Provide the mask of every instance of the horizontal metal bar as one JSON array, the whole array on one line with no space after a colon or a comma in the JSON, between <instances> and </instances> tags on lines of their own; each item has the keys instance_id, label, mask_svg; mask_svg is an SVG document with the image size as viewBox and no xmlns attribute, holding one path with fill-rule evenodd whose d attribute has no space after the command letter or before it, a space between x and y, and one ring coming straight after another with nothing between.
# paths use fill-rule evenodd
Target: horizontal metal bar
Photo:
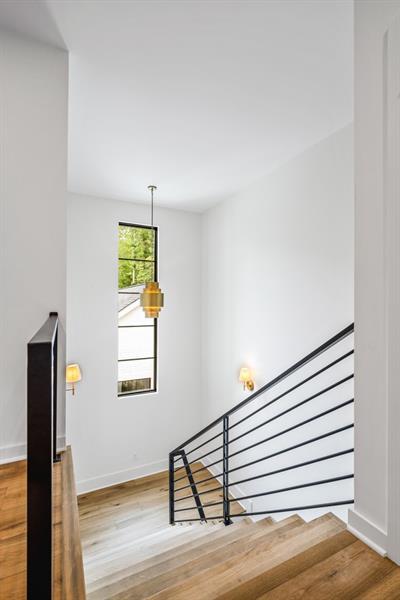
<instances>
[{"instance_id":1,"label":"horizontal metal bar","mask_svg":"<svg viewBox=\"0 0 400 600\"><path fill-rule=\"evenodd\" d=\"M131 358L127 359L118 359L118 362L130 362L144 360L153 360L157 357L152 356L154 357Z\"/></svg>"},{"instance_id":2,"label":"horizontal metal bar","mask_svg":"<svg viewBox=\"0 0 400 600\"><path fill-rule=\"evenodd\" d=\"M255 460L235 468L229 470L229 473L234 472L241 469L263 461L268 459L309 444L342 432L350 429L355 427L353 423L348 425L331 431L306 441L296 444L292 446L276 452L260 459Z\"/></svg>"},{"instance_id":3,"label":"horizontal metal bar","mask_svg":"<svg viewBox=\"0 0 400 600\"><path fill-rule=\"evenodd\" d=\"M118 290L118 294L121 295L135 295L140 296L142 292L140 291L135 292L133 291L121 291L127 288L122 288ZM137 284L139 285L143 285L144 287L144 284Z\"/></svg>"},{"instance_id":4,"label":"horizontal metal bar","mask_svg":"<svg viewBox=\"0 0 400 600\"><path fill-rule=\"evenodd\" d=\"M232 425L231 425L230 429L232 429L266 408L283 397L287 395L301 386L308 382L314 378L353 354L354 354L354 350L351 350L332 362L322 368L303 380L298 383L279 395L264 405L255 410L244 417Z\"/></svg>"},{"instance_id":5,"label":"horizontal metal bar","mask_svg":"<svg viewBox=\"0 0 400 600\"><path fill-rule=\"evenodd\" d=\"M233 514L229 514L231 518L236 517L250 516L274 514L284 512L297 512L302 510L306 510L324 508L354 504L354 499L349 499L351 500L347 500L332 502L310 505L281 508L262 511L252 511ZM175 522L182 522L201 521L205 521L202 519L195 518L197 519L185 519L175 520ZM219 516L206 517L208 521L212 520L216 520L223 519L223 515Z\"/></svg>"},{"instance_id":6,"label":"horizontal metal bar","mask_svg":"<svg viewBox=\"0 0 400 600\"><path fill-rule=\"evenodd\" d=\"M158 227L156 226L147 225L139 224L134 224L126 222L119 222L119 226L125 227L129 227L135 229L146 229L150 231L152 231L157 234L158 232Z\"/></svg>"},{"instance_id":7,"label":"horizontal metal bar","mask_svg":"<svg viewBox=\"0 0 400 600\"><path fill-rule=\"evenodd\" d=\"M174 469L174 474L183 469L184 468L185 468L183 464L182 466L180 466Z\"/></svg>"},{"instance_id":8,"label":"horizontal metal bar","mask_svg":"<svg viewBox=\"0 0 400 600\"><path fill-rule=\"evenodd\" d=\"M208 452L195 459L188 464L193 465L200 461L203 458L223 448L223 446L220 446L215 449ZM209 467L202 467L202 468L192 472L194 473L199 472L208 468ZM223 461L222 457L221 459L210 464L209 466L213 466L213 465ZM183 477L179 477L181 478L174 480L177 481L183 479Z\"/></svg>"},{"instance_id":9,"label":"horizontal metal bar","mask_svg":"<svg viewBox=\"0 0 400 600\"><path fill-rule=\"evenodd\" d=\"M194 448L186 453L187 456L201 447L217 438L217 437L222 436L223 431L219 432L218 433L199 445ZM180 460L181 457L179 457L179 458L175 460Z\"/></svg>"},{"instance_id":10,"label":"horizontal metal bar","mask_svg":"<svg viewBox=\"0 0 400 600\"><path fill-rule=\"evenodd\" d=\"M348 500L333 502L311 505L277 509L262 511L256 511L243 513L231 514L230 513L230 517L249 516L261 515L266 514L271 514L285 512L295 512L303 510L323 508L346 505L350 504L354 504L354 499ZM208 517L208 519L212 519L214 517Z\"/></svg>"},{"instance_id":11,"label":"horizontal metal bar","mask_svg":"<svg viewBox=\"0 0 400 600\"><path fill-rule=\"evenodd\" d=\"M207 504L203 504L203 509L207 508L207 507L219 505L223 504L223 501L219 502L216 502ZM192 510L196 510L196 507L186 507L188 508L176 509L175 507L175 512L182 512ZM228 500L231 501L235 501L233 500Z\"/></svg>"},{"instance_id":12,"label":"horizontal metal bar","mask_svg":"<svg viewBox=\"0 0 400 600\"><path fill-rule=\"evenodd\" d=\"M342 451L320 457L285 467L244 479L238 481L230 482L230 486L238 485L266 477L311 465L320 462L333 459L354 452L354 448L350 448ZM203 495L220 490L220 487L216 487L199 493L198 495ZM175 500L176 502L193 497L192 494ZM205 481L219 477L220 476L214 476L206 480L201 480L198 485ZM186 488L179 488L180 490ZM184 487L190 487L189 485Z\"/></svg>"},{"instance_id":13,"label":"horizontal metal bar","mask_svg":"<svg viewBox=\"0 0 400 600\"><path fill-rule=\"evenodd\" d=\"M352 323L319 347L294 364L285 371L269 382L260 388L241 402L236 405L231 409L222 415L178 446L175 450L178 450L184 447L223 421L224 417L230 416L245 406L256 398L282 381L321 354L349 335L354 331L354 323Z\"/></svg>"},{"instance_id":14,"label":"horizontal metal bar","mask_svg":"<svg viewBox=\"0 0 400 600\"><path fill-rule=\"evenodd\" d=\"M205 479L201 480L195 483L198 485L213 480L218 478L216 477L221 477L222 475L215 476L213 475ZM187 488L191 486L186 485L176 489L175 492L177 492Z\"/></svg>"},{"instance_id":15,"label":"horizontal metal bar","mask_svg":"<svg viewBox=\"0 0 400 600\"><path fill-rule=\"evenodd\" d=\"M154 263L156 262L155 259L148 259L130 258L118 257L118 260L136 262L141 262Z\"/></svg>"},{"instance_id":16,"label":"horizontal metal bar","mask_svg":"<svg viewBox=\"0 0 400 600\"><path fill-rule=\"evenodd\" d=\"M259 479L299 468L327 460L339 457L354 452L354 448L345 450L306 461L285 467L261 474L255 476L230 483L231 486L237 485L258 479Z\"/></svg>"},{"instance_id":17,"label":"horizontal metal bar","mask_svg":"<svg viewBox=\"0 0 400 600\"><path fill-rule=\"evenodd\" d=\"M342 432L350 429L354 427L354 424L351 424L340 428L326 433L311 439L289 447L259 459L250 462L238 467L229 470L228 473L230 473L263 461L285 453L287 452L320 440ZM213 476L196 482L198 486L217 477ZM185 486L178 489L180 490L185 489L191 486ZM239 482L234 482L229 484L231 486L238 483ZM248 481L249 481L253 478L249 478ZM257 475L254 479L258 478ZM301 463L299 466L303 466ZM195 474L197 471L192 473Z\"/></svg>"},{"instance_id":18,"label":"horizontal metal bar","mask_svg":"<svg viewBox=\"0 0 400 600\"><path fill-rule=\"evenodd\" d=\"M199 496L211 493L216 491L220 491L222 490L222 486L220 484L219 487L212 488L212 489L201 492L198 492L197 496L198 495ZM192 494L179 498L175 498L175 502L177 502L185 500L191 498L193 498L193 494ZM175 490L176 493L179 490ZM183 489L185 488L181 488L179 489Z\"/></svg>"},{"instance_id":19,"label":"horizontal metal bar","mask_svg":"<svg viewBox=\"0 0 400 600\"><path fill-rule=\"evenodd\" d=\"M242 496L233 499L229 499L229 502L233 502L248 499L285 492L304 488L327 484L339 481L346 480L354 478L354 474L349 474L344 476L340 476L323 480L314 481L274 490Z\"/></svg>"},{"instance_id":20,"label":"horizontal metal bar","mask_svg":"<svg viewBox=\"0 0 400 600\"><path fill-rule=\"evenodd\" d=\"M306 488L321 485L332 483L345 480L354 479L354 474L347 474L349 475L340 476L323 480L309 482L288 487L264 492L246 495L228 499L228 502L240 502L238 501L259 497ZM224 503L222 501L204 504L203 503L203 508L220 505ZM183 512L191 510L196 510L196 507L186 507L181 509L175 509L175 512ZM188 498L193 498L193 496L188 496Z\"/></svg>"},{"instance_id":21,"label":"horizontal metal bar","mask_svg":"<svg viewBox=\"0 0 400 600\"><path fill-rule=\"evenodd\" d=\"M156 326L153 324L148 324L144 325L118 325L119 330L120 329L125 328L153 328Z\"/></svg>"},{"instance_id":22,"label":"horizontal metal bar","mask_svg":"<svg viewBox=\"0 0 400 600\"><path fill-rule=\"evenodd\" d=\"M281 417L289 413L303 405L326 393L348 381L353 378L354 378L354 374L352 374L328 386L298 403L294 405L272 417L230 440L230 444L240 439L264 426Z\"/></svg>"},{"instance_id":23,"label":"horizontal metal bar","mask_svg":"<svg viewBox=\"0 0 400 600\"><path fill-rule=\"evenodd\" d=\"M195 518L191 519L189 518L187 519L183 519L175 520L175 523L188 522L193 522L197 521L206 522L206 519ZM219 516L215 516L207 517L207 521L218 520L223 520L225 516L221 515L217 515ZM246 512L245 514L244 512L242 516L245 516ZM238 514L234 516L241 516Z\"/></svg>"},{"instance_id":24,"label":"horizontal metal bar","mask_svg":"<svg viewBox=\"0 0 400 600\"><path fill-rule=\"evenodd\" d=\"M264 426L289 413L316 398L353 378L355 374L353 374L325 388L319 392L311 396L276 415L236 437L230 440L230 444L240 439ZM293 427L282 431L274 436L265 439L229 455L232 457L238 454L272 439L300 426L336 410L355 400L353 399L328 411L317 415L316 416ZM189 463L192 464L198 462L203 458L223 448L222 445L194 459ZM212 466L222 461L221 459L212 463L207 466ZM201 468L193 473L198 472Z\"/></svg>"},{"instance_id":25,"label":"horizontal metal bar","mask_svg":"<svg viewBox=\"0 0 400 600\"><path fill-rule=\"evenodd\" d=\"M278 437L315 420L333 412L355 401L352 399L307 419L275 434L239 450L229 455L229 459L233 457ZM223 461L219 459L200 469L193 471L193 474L200 472ZM305 402L305 400L297 405L272 418L270 421L272 421L279 417L296 408Z\"/></svg>"},{"instance_id":26,"label":"horizontal metal bar","mask_svg":"<svg viewBox=\"0 0 400 600\"><path fill-rule=\"evenodd\" d=\"M322 412L294 425L266 438L237 451L229 455L233 457L243 452L258 446L269 441L296 429L307 424L334 412L350 404L354 403L354 399L349 399L351 400L346 401L327 410Z\"/></svg>"},{"instance_id":27,"label":"horizontal metal bar","mask_svg":"<svg viewBox=\"0 0 400 600\"><path fill-rule=\"evenodd\" d=\"M157 391L157 388L154 387L154 388L139 390L130 391L124 392L118 392L118 397L127 396L133 396L137 395L153 393Z\"/></svg>"},{"instance_id":28,"label":"horizontal metal bar","mask_svg":"<svg viewBox=\"0 0 400 600\"><path fill-rule=\"evenodd\" d=\"M223 449L223 445L221 445L214 449L192 460L190 464L194 464L209 455L219 450L221 450ZM232 443L233 439L232 441L229 443Z\"/></svg>"}]
</instances>

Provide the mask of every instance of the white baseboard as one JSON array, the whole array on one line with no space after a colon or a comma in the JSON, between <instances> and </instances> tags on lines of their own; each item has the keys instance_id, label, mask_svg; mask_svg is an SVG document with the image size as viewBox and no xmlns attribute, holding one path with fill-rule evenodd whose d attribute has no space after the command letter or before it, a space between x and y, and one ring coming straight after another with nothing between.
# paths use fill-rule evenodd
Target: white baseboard
<instances>
[{"instance_id":1,"label":"white baseboard","mask_svg":"<svg viewBox=\"0 0 400 600\"><path fill-rule=\"evenodd\" d=\"M93 491L129 481L154 474L168 469L168 459L163 459L165 460L157 461L140 466L95 477L79 481L76 483L77 490L77 494L80 495Z\"/></svg>"},{"instance_id":2,"label":"white baseboard","mask_svg":"<svg viewBox=\"0 0 400 600\"><path fill-rule=\"evenodd\" d=\"M26 452L27 452L25 442L20 444L4 446L0 447L0 464L4 464L17 461L26 459Z\"/></svg>"},{"instance_id":3,"label":"white baseboard","mask_svg":"<svg viewBox=\"0 0 400 600\"><path fill-rule=\"evenodd\" d=\"M387 533L378 527L363 516L358 513L353 509L349 509L348 514L348 525L347 527L350 532L375 551L382 556L387 556Z\"/></svg>"},{"instance_id":4,"label":"white baseboard","mask_svg":"<svg viewBox=\"0 0 400 600\"><path fill-rule=\"evenodd\" d=\"M20 443L20 444L4 446L0 447L0 464L5 464L22 460L25 460L27 457L27 447L26 443ZM65 436L58 436L57 443L59 448L64 448L66 445L66 441Z\"/></svg>"}]
</instances>

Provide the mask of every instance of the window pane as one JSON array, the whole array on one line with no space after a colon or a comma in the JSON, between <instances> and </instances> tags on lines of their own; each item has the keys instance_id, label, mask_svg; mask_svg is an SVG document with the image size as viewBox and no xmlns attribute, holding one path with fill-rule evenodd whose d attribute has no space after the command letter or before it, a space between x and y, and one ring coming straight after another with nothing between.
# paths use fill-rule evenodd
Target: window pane
<instances>
[{"instance_id":1,"label":"window pane","mask_svg":"<svg viewBox=\"0 0 400 600\"><path fill-rule=\"evenodd\" d=\"M126 380L118 382L118 393L125 393L141 391L147 391L151 389L151 378L143 378L139 379Z\"/></svg>"},{"instance_id":2,"label":"window pane","mask_svg":"<svg viewBox=\"0 0 400 600\"><path fill-rule=\"evenodd\" d=\"M135 327L133 328L119 328L119 348L118 359L153 357L154 355L154 327Z\"/></svg>"},{"instance_id":3,"label":"window pane","mask_svg":"<svg viewBox=\"0 0 400 600\"><path fill-rule=\"evenodd\" d=\"M118 380L119 382L137 379L150 379L150 384L149 389L155 389L154 378L154 362L153 358L148 360L128 361L118 362Z\"/></svg>"},{"instance_id":4,"label":"window pane","mask_svg":"<svg viewBox=\"0 0 400 600\"><path fill-rule=\"evenodd\" d=\"M131 260L119 260L119 268L118 279L119 289L127 288L131 286L143 284L154 279L154 262L143 262Z\"/></svg>"},{"instance_id":5,"label":"window pane","mask_svg":"<svg viewBox=\"0 0 400 600\"><path fill-rule=\"evenodd\" d=\"M157 242L157 229L153 230L148 227L123 224L119 225L118 270L118 370L118 394L135 393L156 389L156 379L155 370L157 362L154 358L156 353L155 340L155 334L157 330L157 320L146 318L140 303L140 296L146 283L155 279L157 271L155 246Z\"/></svg>"},{"instance_id":6,"label":"window pane","mask_svg":"<svg viewBox=\"0 0 400 600\"><path fill-rule=\"evenodd\" d=\"M140 305L140 301L139 300L132 302L128 304L124 304L120 299L120 297L124 298L125 294L119 294L119 304L121 307L118 314L118 326L137 325L154 325L154 319L149 318L145 317L145 313Z\"/></svg>"},{"instance_id":7,"label":"window pane","mask_svg":"<svg viewBox=\"0 0 400 600\"><path fill-rule=\"evenodd\" d=\"M154 232L149 228L129 226L130 225L119 225L119 258L154 259Z\"/></svg>"},{"instance_id":8,"label":"window pane","mask_svg":"<svg viewBox=\"0 0 400 600\"><path fill-rule=\"evenodd\" d=\"M118 309L119 315L126 314L132 312L135 308L139 306L140 302L140 293L139 292L135 293L118 293Z\"/></svg>"}]
</instances>

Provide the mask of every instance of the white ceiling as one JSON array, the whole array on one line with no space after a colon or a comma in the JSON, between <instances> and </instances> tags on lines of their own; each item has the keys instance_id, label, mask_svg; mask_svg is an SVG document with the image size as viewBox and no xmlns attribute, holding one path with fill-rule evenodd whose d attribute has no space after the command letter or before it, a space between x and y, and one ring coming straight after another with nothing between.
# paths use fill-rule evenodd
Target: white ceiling
<instances>
[{"instance_id":1,"label":"white ceiling","mask_svg":"<svg viewBox=\"0 0 400 600\"><path fill-rule=\"evenodd\" d=\"M69 186L74 192L139 201L148 201L147 184L158 184L157 204L192 210L202 210L250 184L272 169L352 121L352 86L353 4L351 0L235 0L150 0L144 1L122 0L41 0L12 2L3 0L0 4L0 22L6 27L24 32L49 43L68 48L70 52Z\"/></svg>"}]
</instances>

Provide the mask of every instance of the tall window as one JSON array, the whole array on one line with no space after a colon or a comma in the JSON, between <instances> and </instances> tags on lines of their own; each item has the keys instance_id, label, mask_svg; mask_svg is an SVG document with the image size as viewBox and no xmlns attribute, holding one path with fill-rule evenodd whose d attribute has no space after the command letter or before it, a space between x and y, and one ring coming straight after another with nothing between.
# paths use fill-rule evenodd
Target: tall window
<instances>
[{"instance_id":1,"label":"tall window","mask_svg":"<svg viewBox=\"0 0 400 600\"><path fill-rule=\"evenodd\" d=\"M157 376L157 319L146 318L140 304L140 295L146 282L157 280L157 229L143 226L119 223L118 282L118 395L127 395L155 391Z\"/></svg>"}]
</instances>

